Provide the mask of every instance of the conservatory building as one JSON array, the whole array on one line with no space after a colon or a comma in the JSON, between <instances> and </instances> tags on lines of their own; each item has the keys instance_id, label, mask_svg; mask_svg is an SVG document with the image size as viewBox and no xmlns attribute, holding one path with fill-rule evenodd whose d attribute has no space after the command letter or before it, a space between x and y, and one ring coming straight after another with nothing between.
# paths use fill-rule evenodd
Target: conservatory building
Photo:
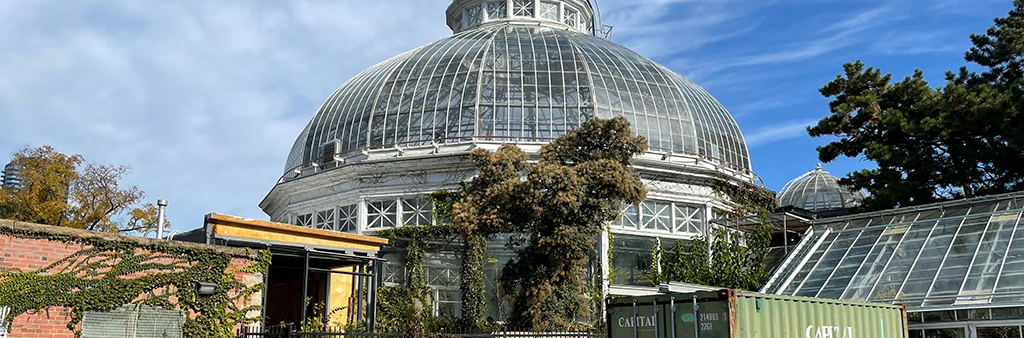
<instances>
[{"instance_id":1,"label":"conservatory building","mask_svg":"<svg viewBox=\"0 0 1024 338\"><path fill-rule=\"evenodd\" d=\"M911 337L1020 338L1024 317L1024 225L1021 220L1024 209L1024 192L1007 194L817 220L762 290L766 293L900 304L908 306Z\"/></svg>"},{"instance_id":2,"label":"conservatory building","mask_svg":"<svg viewBox=\"0 0 1024 338\"><path fill-rule=\"evenodd\" d=\"M275 221L328 230L371 235L383 229L433 223L432 205L427 193L458 187L458 182L471 180L476 172L467 155L476 148L494 150L504 143L515 144L536 159L541 146L594 118L626 117L637 134L647 138L651 149L633 162L649 191L646 202L624 208L623 216L611 225L612 236L604 235L591 272L612 291L616 285L647 284L643 273L650 265L651 250L659 238L685 240L708 232L708 220L732 208L728 200L712 188L718 183L751 183L755 181L743 135L728 111L704 89L679 74L603 37L589 0L453 0L446 12L446 22L454 34L381 62L342 84L323 104L299 133L285 164L283 175L259 205ZM457 313L459 258L451 244L439 243L428 251L425 266L426 280L438 291L436 307ZM400 243L388 257L387 282L402 283L405 275ZM487 273L492 280L509 257L502 243L494 243L488 256L497 258ZM608 245L613 251L614 280L608 281Z\"/></svg>"}]
</instances>

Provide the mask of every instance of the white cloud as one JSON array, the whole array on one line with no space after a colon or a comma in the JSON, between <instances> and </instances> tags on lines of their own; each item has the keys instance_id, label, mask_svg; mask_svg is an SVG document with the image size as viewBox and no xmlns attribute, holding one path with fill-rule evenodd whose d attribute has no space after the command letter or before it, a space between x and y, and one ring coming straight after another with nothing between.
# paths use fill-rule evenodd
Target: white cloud
<instances>
[{"instance_id":1,"label":"white cloud","mask_svg":"<svg viewBox=\"0 0 1024 338\"><path fill-rule=\"evenodd\" d=\"M443 22L448 1L358 1L330 0L246 1L200 0L158 1L116 0L73 1L39 0L31 1L0 1L0 34L0 153L11 153L25 145L52 145L65 152L78 153L95 162L130 165L136 170L127 180L150 192L150 200L169 198L169 215L181 229L197 227L204 212L219 212L263 219L257 205L280 175L284 160L295 137L331 92L357 73L385 59L451 34ZM601 0L607 24L615 25L614 41L661 60L678 72L706 76L740 73L727 79L754 87L775 83L776 74L795 71L766 65L802 62L861 44L892 19L880 6L907 8L912 4L865 1L870 7L833 22L811 24L817 17L793 17L793 26L805 28L799 34L784 37L781 42L742 41L708 54L708 45L719 47L730 40L776 27L760 27L762 12L775 10L774 5L798 3L754 0ZM746 135L751 147L801 135L806 122L762 128ZM944 10L971 6L967 0L944 0ZM742 67L761 67L750 73Z\"/></svg>"},{"instance_id":2,"label":"white cloud","mask_svg":"<svg viewBox=\"0 0 1024 338\"><path fill-rule=\"evenodd\" d=\"M776 142L795 138L807 135L806 128L811 125L816 124L818 120L808 120L804 121L795 121L766 126L744 135L744 138L749 148L754 148Z\"/></svg>"},{"instance_id":3,"label":"white cloud","mask_svg":"<svg viewBox=\"0 0 1024 338\"><path fill-rule=\"evenodd\" d=\"M169 215L182 230L199 226L202 215L212 211L264 218L257 204L277 180L291 143L330 92L363 69L386 58L450 34L443 22L444 3L407 2L400 6L383 2L314 1L262 2L197 1L145 2L123 0L86 2L41 1L5 3L5 13L20 13L0 20L0 122L0 151L11 153L25 145L50 144L67 153L78 153L95 162L131 165L135 171L127 180L149 192L150 199L169 198Z\"/></svg>"}]
</instances>

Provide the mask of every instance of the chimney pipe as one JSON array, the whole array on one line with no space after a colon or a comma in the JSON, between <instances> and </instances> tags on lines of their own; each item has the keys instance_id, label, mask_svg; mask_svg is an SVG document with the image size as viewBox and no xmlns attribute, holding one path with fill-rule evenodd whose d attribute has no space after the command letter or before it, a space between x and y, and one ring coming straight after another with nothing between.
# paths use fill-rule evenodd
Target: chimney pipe
<instances>
[{"instance_id":1,"label":"chimney pipe","mask_svg":"<svg viewBox=\"0 0 1024 338\"><path fill-rule=\"evenodd\" d=\"M165 209L168 204L165 199L158 199L157 203L158 207L158 214L157 235L156 237L158 240L163 238L163 233L165 221Z\"/></svg>"}]
</instances>

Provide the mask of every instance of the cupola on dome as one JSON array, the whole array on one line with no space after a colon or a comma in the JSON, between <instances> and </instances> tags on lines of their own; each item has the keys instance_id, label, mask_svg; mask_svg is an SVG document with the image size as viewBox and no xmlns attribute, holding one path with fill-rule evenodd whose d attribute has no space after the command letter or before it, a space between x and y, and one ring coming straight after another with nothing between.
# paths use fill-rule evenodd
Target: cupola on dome
<instances>
[{"instance_id":1,"label":"cupola on dome","mask_svg":"<svg viewBox=\"0 0 1024 338\"><path fill-rule=\"evenodd\" d=\"M840 185L838 178L823 170L820 163L816 169L804 174L789 182L782 189L777 198L778 206L783 207L791 206L818 213L826 213L836 211L846 211L861 206L866 195L863 191Z\"/></svg>"}]
</instances>

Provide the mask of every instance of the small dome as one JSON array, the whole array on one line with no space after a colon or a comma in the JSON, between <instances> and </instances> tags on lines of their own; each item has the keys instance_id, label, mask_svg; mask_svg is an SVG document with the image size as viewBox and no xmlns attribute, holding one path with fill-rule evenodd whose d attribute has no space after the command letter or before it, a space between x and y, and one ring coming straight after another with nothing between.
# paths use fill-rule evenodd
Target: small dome
<instances>
[{"instance_id":1,"label":"small dome","mask_svg":"<svg viewBox=\"0 0 1024 338\"><path fill-rule=\"evenodd\" d=\"M866 195L863 191L840 185L839 179L828 172L822 170L821 164L818 164L816 169L800 176L786 184L778 195L777 202L780 207L792 206L817 213L848 210L861 206Z\"/></svg>"}]
</instances>

